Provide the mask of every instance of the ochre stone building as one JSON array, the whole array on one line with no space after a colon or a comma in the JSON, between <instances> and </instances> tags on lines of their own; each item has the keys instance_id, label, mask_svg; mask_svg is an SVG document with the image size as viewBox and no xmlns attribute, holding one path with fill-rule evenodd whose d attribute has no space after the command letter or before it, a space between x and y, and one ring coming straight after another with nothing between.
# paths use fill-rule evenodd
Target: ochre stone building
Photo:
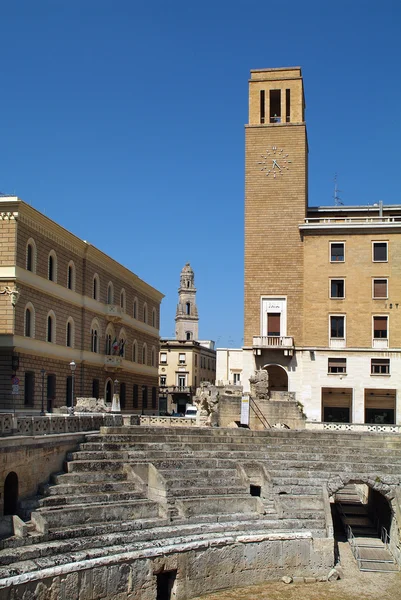
<instances>
[{"instance_id":1,"label":"ochre stone building","mask_svg":"<svg viewBox=\"0 0 401 600\"><path fill-rule=\"evenodd\" d=\"M0 410L41 411L43 402L45 411L51 412L55 407L71 405L74 380L74 396L104 398L110 402L114 392L119 390L122 410L152 414L158 411L158 371L160 303L163 295L133 273L93 246L77 237L16 197L0 197L0 353ZM74 375L69 363L76 363Z\"/></svg>"},{"instance_id":2,"label":"ochre stone building","mask_svg":"<svg viewBox=\"0 0 401 600\"><path fill-rule=\"evenodd\" d=\"M331 206L308 207L308 147L302 74L300 67L252 70L249 85L249 122L245 128L246 147L245 162L245 252L244 346L242 354L242 372L238 375L238 353L234 354L237 364L230 365L230 356L225 349L219 357L217 379L233 383L234 375L241 377L245 390L249 389L249 377L255 369L264 368L269 371L271 391L294 391L310 420L330 422L392 424L401 422L401 205Z\"/></svg>"},{"instance_id":3,"label":"ochre stone building","mask_svg":"<svg viewBox=\"0 0 401 600\"><path fill-rule=\"evenodd\" d=\"M160 409L162 413L170 413L173 411L183 415L187 403L191 403L197 388L204 380L214 384L216 373L216 353L213 340L198 341L199 318L196 300L196 293L194 271L188 262L183 268L180 275L179 295L175 319L176 323L176 334L175 339L161 339L159 367L160 399Z\"/></svg>"}]
</instances>

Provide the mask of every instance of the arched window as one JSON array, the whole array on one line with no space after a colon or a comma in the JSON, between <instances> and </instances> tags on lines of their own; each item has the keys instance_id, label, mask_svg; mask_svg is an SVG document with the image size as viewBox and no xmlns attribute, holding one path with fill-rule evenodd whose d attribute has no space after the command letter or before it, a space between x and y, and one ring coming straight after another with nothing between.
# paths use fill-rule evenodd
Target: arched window
<instances>
[{"instance_id":1,"label":"arched window","mask_svg":"<svg viewBox=\"0 0 401 600\"><path fill-rule=\"evenodd\" d=\"M146 323L147 323L147 305L148 304L144 303L143 308L143 322Z\"/></svg>"},{"instance_id":2,"label":"arched window","mask_svg":"<svg viewBox=\"0 0 401 600\"><path fill-rule=\"evenodd\" d=\"M135 296L133 304L133 318L136 319L138 318L138 300Z\"/></svg>"},{"instance_id":3,"label":"arched window","mask_svg":"<svg viewBox=\"0 0 401 600\"><path fill-rule=\"evenodd\" d=\"M143 344L142 353L142 364L147 364L147 348L146 343Z\"/></svg>"},{"instance_id":4,"label":"arched window","mask_svg":"<svg viewBox=\"0 0 401 600\"><path fill-rule=\"evenodd\" d=\"M93 284L92 295L93 299L98 300L99 300L100 294L100 282L99 277L96 273L93 278Z\"/></svg>"},{"instance_id":5,"label":"arched window","mask_svg":"<svg viewBox=\"0 0 401 600\"><path fill-rule=\"evenodd\" d=\"M113 395L113 383L111 379L109 379L111 378L107 379L105 386L105 401L110 404L112 403Z\"/></svg>"},{"instance_id":6,"label":"arched window","mask_svg":"<svg viewBox=\"0 0 401 600\"><path fill-rule=\"evenodd\" d=\"M34 338L35 331L34 330L34 326L35 314L33 305L30 303L28 303L25 308L24 321L24 336Z\"/></svg>"},{"instance_id":7,"label":"arched window","mask_svg":"<svg viewBox=\"0 0 401 600\"><path fill-rule=\"evenodd\" d=\"M191 287L190 286L190 282L188 279L187 284L187 288Z\"/></svg>"},{"instance_id":8,"label":"arched window","mask_svg":"<svg viewBox=\"0 0 401 600\"><path fill-rule=\"evenodd\" d=\"M96 318L92 321L91 328L91 351L95 353L99 353L100 331L100 327L98 322Z\"/></svg>"},{"instance_id":9,"label":"arched window","mask_svg":"<svg viewBox=\"0 0 401 600\"><path fill-rule=\"evenodd\" d=\"M156 352L155 347L152 347L151 352L151 366L154 367L156 366Z\"/></svg>"},{"instance_id":10,"label":"arched window","mask_svg":"<svg viewBox=\"0 0 401 600\"><path fill-rule=\"evenodd\" d=\"M187 331L186 334L186 340L190 340L192 339L192 335L191 332Z\"/></svg>"},{"instance_id":11,"label":"arched window","mask_svg":"<svg viewBox=\"0 0 401 600\"><path fill-rule=\"evenodd\" d=\"M138 361L138 357L137 342L138 341L134 340L132 350L132 360L133 362L137 362Z\"/></svg>"},{"instance_id":12,"label":"arched window","mask_svg":"<svg viewBox=\"0 0 401 600\"><path fill-rule=\"evenodd\" d=\"M186 314L189 315L191 314L191 306L190 302L187 302L186 305Z\"/></svg>"},{"instance_id":13,"label":"arched window","mask_svg":"<svg viewBox=\"0 0 401 600\"><path fill-rule=\"evenodd\" d=\"M33 239L31 238L30 238L27 243L26 250L26 268L27 270L32 272L36 272L36 245Z\"/></svg>"},{"instance_id":14,"label":"arched window","mask_svg":"<svg viewBox=\"0 0 401 600\"><path fill-rule=\"evenodd\" d=\"M48 312L47 321L47 325L46 338L47 342L55 343L56 339L56 326L55 315L53 311Z\"/></svg>"},{"instance_id":15,"label":"arched window","mask_svg":"<svg viewBox=\"0 0 401 600\"><path fill-rule=\"evenodd\" d=\"M113 353L113 343L115 340L115 331L113 326L110 322L107 326L105 334L105 351L106 355L112 355Z\"/></svg>"},{"instance_id":16,"label":"arched window","mask_svg":"<svg viewBox=\"0 0 401 600\"><path fill-rule=\"evenodd\" d=\"M75 333L74 322L72 318L73 317L69 317L67 321L66 328L66 346L69 347L73 348L74 346L74 335Z\"/></svg>"},{"instance_id":17,"label":"arched window","mask_svg":"<svg viewBox=\"0 0 401 600\"><path fill-rule=\"evenodd\" d=\"M68 265L67 272L67 288L71 290L75 290L75 266L72 260Z\"/></svg>"},{"instance_id":18,"label":"arched window","mask_svg":"<svg viewBox=\"0 0 401 600\"><path fill-rule=\"evenodd\" d=\"M114 302L114 292L113 285L110 281L108 284L107 291L107 304L113 304Z\"/></svg>"},{"instance_id":19,"label":"arched window","mask_svg":"<svg viewBox=\"0 0 401 600\"><path fill-rule=\"evenodd\" d=\"M156 327L156 310L154 307L152 310L152 326L155 327Z\"/></svg>"},{"instance_id":20,"label":"arched window","mask_svg":"<svg viewBox=\"0 0 401 600\"><path fill-rule=\"evenodd\" d=\"M53 249L49 254L48 261L48 279L51 281L56 282L57 280L57 258L56 254Z\"/></svg>"},{"instance_id":21,"label":"arched window","mask_svg":"<svg viewBox=\"0 0 401 600\"><path fill-rule=\"evenodd\" d=\"M123 288L120 293L120 306L122 311L125 312L126 308L126 296L125 291Z\"/></svg>"}]
</instances>

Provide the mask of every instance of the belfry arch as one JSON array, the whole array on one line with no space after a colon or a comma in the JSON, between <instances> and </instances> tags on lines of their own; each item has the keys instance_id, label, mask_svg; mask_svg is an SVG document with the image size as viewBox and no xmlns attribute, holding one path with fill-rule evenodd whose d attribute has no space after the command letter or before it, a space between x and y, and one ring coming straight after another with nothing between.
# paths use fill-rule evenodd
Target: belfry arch
<instances>
[{"instance_id":1,"label":"belfry arch","mask_svg":"<svg viewBox=\"0 0 401 600\"><path fill-rule=\"evenodd\" d=\"M280 391L288 391L288 374L286 369L282 366L278 364L269 364L263 366L263 369L267 371L269 376L269 392Z\"/></svg>"}]
</instances>

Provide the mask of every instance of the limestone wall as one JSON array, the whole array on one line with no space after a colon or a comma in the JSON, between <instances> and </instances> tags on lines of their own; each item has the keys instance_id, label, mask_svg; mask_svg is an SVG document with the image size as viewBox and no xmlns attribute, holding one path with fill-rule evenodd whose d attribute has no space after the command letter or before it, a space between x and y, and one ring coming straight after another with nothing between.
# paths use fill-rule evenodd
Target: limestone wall
<instances>
[{"instance_id":1,"label":"limestone wall","mask_svg":"<svg viewBox=\"0 0 401 600\"><path fill-rule=\"evenodd\" d=\"M240 587L277 579L285 575L301 577L314 577L325 580L334 560L332 539L313 539L309 532L295 534L266 534L259 536L248 536L222 537L212 541L204 540L182 544L173 548L167 546L109 556L46 569L41 571L0 580L0 598L4 600L32 598L36 600L98 600L106 598L110 600L155 600L157 591L157 574L166 571L177 571L173 592L176 600L188 600L197 596L226 588Z\"/></svg>"},{"instance_id":2,"label":"limestone wall","mask_svg":"<svg viewBox=\"0 0 401 600\"><path fill-rule=\"evenodd\" d=\"M38 484L47 482L51 474L62 471L67 452L75 450L79 443L83 442L85 437L84 433L69 433L71 434L24 437L13 437L0 440L0 514L2 514L4 501L3 492L5 479L10 472L14 472L18 475L19 500L37 494Z\"/></svg>"}]
</instances>

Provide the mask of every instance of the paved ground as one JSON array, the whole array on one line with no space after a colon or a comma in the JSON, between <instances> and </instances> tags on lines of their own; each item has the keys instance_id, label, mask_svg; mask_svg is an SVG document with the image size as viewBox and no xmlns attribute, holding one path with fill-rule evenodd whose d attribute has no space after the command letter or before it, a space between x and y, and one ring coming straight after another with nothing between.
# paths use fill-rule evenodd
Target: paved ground
<instances>
[{"instance_id":1,"label":"paved ground","mask_svg":"<svg viewBox=\"0 0 401 600\"><path fill-rule=\"evenodd\" d=\"M353 557L348 542L339 542L340 561L343 572L343 578L335 582L325 582L310 584L291 584L287 585L281 582L273 582L255 586L228 591L224 591L206 596L202 596L202 600L332 600L396 600L401 599L401 572L385 574L360 572Z\"/></svg>"}]
</instances>

